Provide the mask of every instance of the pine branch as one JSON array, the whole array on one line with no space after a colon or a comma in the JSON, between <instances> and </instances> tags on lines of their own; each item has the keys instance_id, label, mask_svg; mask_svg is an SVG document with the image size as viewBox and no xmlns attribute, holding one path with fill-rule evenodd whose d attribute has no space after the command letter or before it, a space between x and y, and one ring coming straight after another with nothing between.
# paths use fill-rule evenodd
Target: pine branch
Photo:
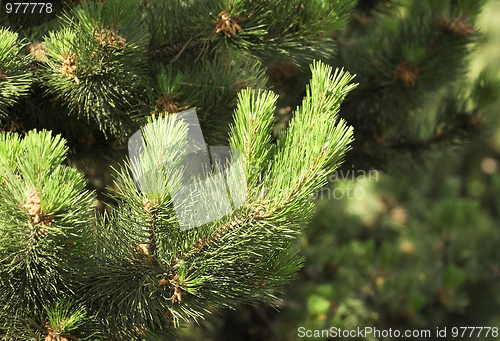
<instances>
[{"instance_id":1,"label":"pine branch","mask_svg":"<svg viewBox=\"0 0 500 341\"><path fill-rule=\"evenodd\" d=\"M26 44L23 40L18 40L18 34L11 32L9 29L0 27L0 117L6 114L6 107L11 106L22 96L27 95L32 81L32 73L28 71L27 67L31 58L22 56L20 52Z\"/></svg>"},{"instance_id":2,"label":"pine branch","mask_svg":"<svg viewBox=\"0 0 500 341\"><path fill-rule=\"evenodd\" d=\"M307 89L307 95L291 122L289 130L279 138L273 161L266 180L270 182L266 195L269 201L270 215L290 205L297 197L301 200L306 199L313 189L319 188L323 183L329 171L338 167L341 157L348 149L348 145L352 140L352 128L348 128L343 120L336 122L340 104L348 92L356 86L347 84L354 78L349 74L337 70L332 77L331 73L332 69L321 63L315 63L311 68L313 75L310 88ZM336 125L332 126L335 121Z\"/></svg>"},{"instance_id":3,"label":"pine branch","mask_svg":"<svg viewBox=\"0 0 500 341\"><path fill-rule=\"evenodd\" d=\"M52 137L50 133L31 131L22 141L17 134L1 133L0 141L0 198L2 209L0 213L0 263L2 268L0 296L13 298L4 303L3 310L21 315L27 311L39 313L41 308L60 295L69 293L76 286L75 273L79 265L78 257L89 251L90 235L88 229L90 218L92 194L84 190L85 182L82 174L73 169L62 166L67 148L60 136Z\"/></svg>"},{"instance_id":4,"label":"pine branch","mask_svg":"<svg viewBox=\"0 0 500 341\"><path fill-rule=\"evenodd\" d=\"M141 88L142 80L146 73L146 66L143 57L149 36L138 18L133 16L135 9L135 1L108 1L101 7L100 3L89 2L76 8L64 17L65 25L61 31L49 32L46 42L48 60L43 66L44 83L48 92L60 99L73 115L83 115L95 119L101 129L105 134L110 132L123 140L134 126L128 113L133 108L139 105L143 89Z\"/></svg>"},{"instance_id":5,"label":"pine branch","mask_svg":"<svg viewBox=\"0 0 500 341\"><path fill-rule=\"evenodd\" d=\"M310 91L284 138L289 140L279 142L273 163L265 164L271 152L270 143L274 106L277 96L271 93L246 90L240 93L230 140L232 146L242 153L243 174L249 195L246 203L231 214L196 228L180 230L173 205L172 179L177 179L180 160L175 160L176 151L184 150L182 142L186 137L186 128L172 116L165 120L153 117L143 131L142 137L145 148L139 159L131 159L131 165L118 170L116 183L120 191L113 197L120 205L98 222L98 239L99 243L86 285L85 296L93 302L101 302L100 317L108 321L109 315L127 311L128 316L114 315L110 332L119 325L124 333L133 332L132 324L144 331L177 326L181 320L200 319L214 307L233 307L237 304L259 301L275 304L276 295L300 267L303 261L292 248L312 212L311 206L307 201L310 190L321 184L315 177L328 173L337 167L351 140L352 130L336 120L339 104L353 86L348 84L353 77L338 71L333 77L330 68L320 63L312 65L313 77ZM280 169L294 169L300 180L296 186L280 192L273 187L279 205L290 204L293 209L278 211L270 194L266 193L267 202L257 195L263 187L261 172L264 168L276 172ZM302 159L283 156L305 154L307 149L311 155ZM128 170L137 178L143 178L138 189ZM308 130L314 135L304 134Z\"/></svg>"}]
</instances>

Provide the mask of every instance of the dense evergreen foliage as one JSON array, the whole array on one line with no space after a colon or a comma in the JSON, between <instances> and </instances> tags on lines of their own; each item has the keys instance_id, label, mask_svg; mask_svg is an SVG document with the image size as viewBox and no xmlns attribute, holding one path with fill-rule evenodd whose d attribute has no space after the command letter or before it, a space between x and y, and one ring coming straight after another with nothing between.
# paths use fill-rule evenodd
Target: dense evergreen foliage
<instances>
[{"instance_id":1,"label":"dense evergreen foliage","mask_svg":"<svg viewBox=\"0 0 500 341\"><path fill-rule=\"evenodd\" d=\"M485 128L484 111L500 94L500 82L486 70L472 83L465 78L470 56L481 37L474 23L485 1L423 0L375 1L357 0L185 0L122 0L76 1L63 0L52 3L22 4L0 0L0 340L70 340L261 339L298 339L297 326L315 329L366 327L420 329L458 325L454 317L486 300L475 294L477 288L492 294L499 285L498 223L477 202L463 195L453 173L442 170L462 157L468 143L481 140ZM194 108L213 161L217 146L231 146L234 175L226 174L229 214L207 220L224 202L205 198L202 216L187 198L181 203L206 223L183 229L174 186L185 170L181 159L193 128L178 118ZM269 319L273 307L282 309L282 318L252 334L249 328L222 328L223 321L239 325L252 310ZM137 173L147 177L164 190L149 191L138 185ZM132 159L130 138L137 131L142 148L140 158ZM241 319L213 314L227 309L239 309ZM216 177L222 168L214 161L204 175ZM427 166L437 180L429 184L422 171ZM244 204L237 205L234 187L244 194ZM494 179L496 198L500 198L500 181ZM500 305L491 298L490 313ZM464 317L462 323L484 323ZM208 195L197 186L195 196Z\"/></svg>"}]
</instances>

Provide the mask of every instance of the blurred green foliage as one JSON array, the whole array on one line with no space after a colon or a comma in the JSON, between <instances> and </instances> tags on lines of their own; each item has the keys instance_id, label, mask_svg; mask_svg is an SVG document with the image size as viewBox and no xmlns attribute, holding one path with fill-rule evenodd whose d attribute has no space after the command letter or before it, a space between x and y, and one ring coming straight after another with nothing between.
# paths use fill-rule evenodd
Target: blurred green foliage
<instances>
[{"instance_id":1,"label":"blurred green foliage","mask_svg":"<svg viewBox=\"0 0 500 341\"><path fill-rule=\"evenodd\" d=\"M329 339L300 337L298 327L308 330L322 330L331 328L352 329L370 327L382 330L431 330L435 339L435 330L447 327L449 340L453 338L450 332L452 327L499 327L500 321L500 122L497 118L500 105L492 100L500 91L489 81L500 75L500 1L490 1L479 16L478 23L484 34L474 57L469 74L472 85L472 99L486 111L486 137L456 153L432 151L428 160L411 171L400 174L377 173L377 177L358 177L359 173L368 175L369 170L352 169L350 164L344 165L342 177L330 178L329 186L315 195L316 213L302 241L301 249L306 258L305 266L283 294L279 314L261 307L240 308L237 312L223 311L221 316L184 330L185 340L228 340L236 334L247 340L265 339L280 341ZM407 60L421 58L418 45L407 45L402 48ZM348 339L380 340L385 339L366 335L360 338L352 337ZM490 334L488 338L483 335L476 340L499 339ZM239 333L232 331L246 328Z\"/></svg>"}]
</instances>

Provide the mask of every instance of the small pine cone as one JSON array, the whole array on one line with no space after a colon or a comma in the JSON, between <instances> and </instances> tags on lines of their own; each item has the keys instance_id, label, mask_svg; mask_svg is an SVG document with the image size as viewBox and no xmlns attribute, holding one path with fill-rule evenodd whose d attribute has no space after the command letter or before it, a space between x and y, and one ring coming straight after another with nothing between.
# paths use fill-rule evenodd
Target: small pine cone
<instances>
[{"instance_id":1,"label":"small pine cone","mask_svg":"<svg viewBox=\"0 0 500 341\"><path fill-rule=\"evenodd\" d=\"M41 211L40 198L39 194L37 190L34 190L31 194L26 193L27 203L23 205L21 202L19 207L29 209L28 213L33 217L33 223L36 224L40 222L41 218Z\"/></svg>"},{"instance_id":2,"label":"small pine cone","mask_svg":"<svg viewBox=\"0 0 500 341\"><path fill-rule=\"evenodd\" d=\"M168 100L163 96L162 96L156 101L156 105L155 108L160 111L165 111L171 114L176 113L180 110L179 109L176 104L177 103L172 100Z\"/></svg>"},{"instance_id":3,"label":"small pine cone","mask_svg":"<svg viewBox=\"0 0 500 341\"><path fill-rule=\"evenodd\" d=\"M46 55L47 51L45 42L39 43L41 42L35 42L35 43L29 46L29 52L34 56L35 60L43 62L44 61L46 61Z\"/></svg>"},{"instance_id":4,"label":"small pine cone","mask_svg":"<svg viewBox=\"0 0 500 341\"><path fill-rule=\"evenodd\" d=\"M196 246L197 253L198 252L202 249L203 245L203 241L200 237L198 240L197 248Z\"/></svg>"},{"instance_id":5,"label":"small pine cone","mask_svg":"<svg viewBox=\"0 0 500 341\"><path fill-rule=\"evenodd\" d=\"M144 203L143 201L144 209L148 214L150 211L152 206L150 201L148 200L150 199L145 199Z\"/></svg>"},{"instance_id":6,"label":"small pine cone","mask_svg":"<svg viewBox=\"0 0 500 341\"><path fill-rule=\"evenodd\" d=\"M485 118L479 115L480 114L476 114L472 116L471 117L468 123L467 123L470 128L477 130L481 130L483 127L485 122L486 122Z\"/></svg>"},{"instance_id":7,"label":"small pine cone","mask_svg":"<svg viewBox=\"0 0 500 341\"><path fill-rule=\"evenodd\" d=\"M413 66L409 63L403 60L397 67L394 72L394 76L392 82L395 83L398 79L401 80L406 87L414 87L417 79L419 78L419 74L420 70L417 66Z\"/></svg>"},{"instance_id":8,"label":"small pine cone","mask_svg":"<svg viewBox=\"0 0 500 341\"><path fill-rule=\"evenodd\" d=\"M464 38L474 33L475 29L473 25L465 24L466 18L464 17L460 18L450 19L442 17L439 22L440 25L449 31L453 33L456 37L460 38Z\"/></svg>"},{"instance_id":9,"label":"small pine cone","mask_svg":"<svg viewBox=\"0 0 500 341\"><path fill-rule=\"evenodd\" d=\"M165 97L161 96L156 102L156 109L162 111L166 111L167 109L167 99L166 101Z\"/></svg>"},{"instance_id":10,"label":"small pine cone","mask_svg":"<svg viewBox=\"0 0 500 341\"><path fill-rule=\"evenodd\" d=\"M137 250L138 252L142 252L148 256L150 256L149 249L149 245L147 244L140 244L137 246Z\"/></svg>"},{"instance_id":11,"label":"small pine cone","mask_svg":"<svg viewBox=\"0 0 500 341\"><path fill-rule=\"evenodd\" d=\"M53 217L43 217L42 225L43 227L48 226L52 226L52 223L56 221L55 220Z\"/></svg>"},{"instance_id":12,"label":"small pine cone","mask_svg":"<svg viewBox=\"0 0 500 341\"><path fill-rule=\"evenodd\" d=\"M171 102L169 102L167 103L167 107L166 111L171 114L179 112L179 110L175 103Z\"/></svg>"},{"instance_id":13,"label":"small pine cone","mask_svg":"<svg viewBox=\"0 0 500 341\"><path fill-rule=\"evenodd\" d=\"M182 301L182 296L185 296L185 292L181 289L179 287L175 287L173 296L172 297L172 303L176 303L176 301L179 305Z\"/></svg>"},{"instance_id":14,"label":"small pine cone","mask_svg":"<svg viewBox=\"0 0 500 341\"><path fill-rule=\"evenodd\" d=\"M77 84L79 84L79 81L77 77L73 74L77 67L77 62L75 53L70 55L66 56L63 62L59 67L61 72L61 78L65 76L69 79L74 79Z\"/></svg>"}]
</instances>

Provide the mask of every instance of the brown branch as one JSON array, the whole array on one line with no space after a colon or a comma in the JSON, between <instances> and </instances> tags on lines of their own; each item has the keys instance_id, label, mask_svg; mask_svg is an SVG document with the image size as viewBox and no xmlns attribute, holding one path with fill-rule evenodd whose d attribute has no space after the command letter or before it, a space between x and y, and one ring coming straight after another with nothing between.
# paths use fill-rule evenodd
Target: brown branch
<instances>
[{"instance_id":1,"label":"brown branch","mask_svg":"<svg viewBox=\"0 0 500 341\"><path fill-rule=\"evenodd\" d=\"M184 45L177 55L170 61L170 63L175 62L185 50L190 42L191 42L193 38L191 37L188 42Z\"/></svg>"}]
</instances>

